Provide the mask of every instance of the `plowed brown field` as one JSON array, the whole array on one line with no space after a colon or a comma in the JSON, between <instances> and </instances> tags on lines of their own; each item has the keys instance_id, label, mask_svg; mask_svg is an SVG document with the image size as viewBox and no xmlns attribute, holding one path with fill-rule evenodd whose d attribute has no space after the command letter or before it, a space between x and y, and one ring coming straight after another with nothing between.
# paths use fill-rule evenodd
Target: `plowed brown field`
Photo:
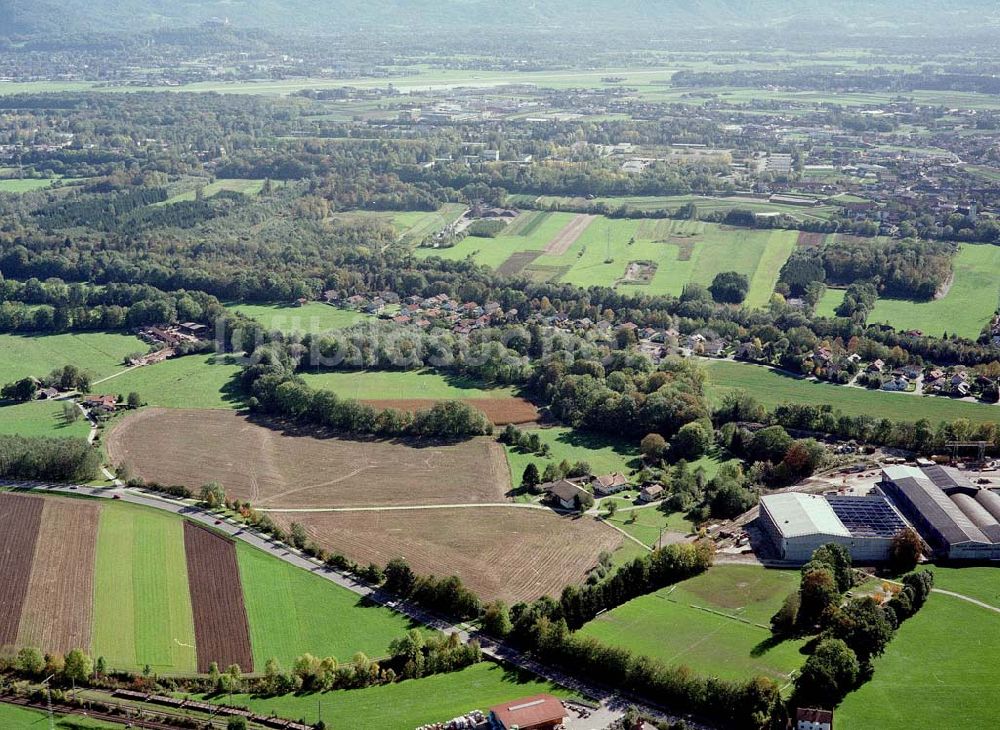
<instances>
[{"instance_id":1,"label":"plowed brown field","mask_svg":"<svg viewBox=\"0 0 1000 730\"><path fill-rule=\"evenodd\" d=\"M18 641L18 645L36 647L47 652L66 653L75 648L89 650L91 643L95 557L100 509L98 505L75 501L48 499L44 505L34 556L31 580L22 612Z\"/></svg>"},{"instance_id":2,"label":"plowed brown field","mask_svg":"<svg viewBox=\"0 0 1000 730\"><path fill-rule=\"evenodd\" d=\"M246 673L254 670L248 622L234 543L204 528L185 521L184 537L189 584L193 611L199 672L208 672L211 663L216 662L220 669L236 664Z\"/></svg>"},{"instance_id":3,"label":"plowed brown field","mask_svg":"<svg viewBox=\"0 0 1000 730\"><path fill-rule=\"evenodd\" d=\"M32 573L32 565L44 503L42 498L0 493L0 649L7 650L15 646L23 607Z\"/></svg>"},{"instance_id":4,"label":"plowed brown field","mask_svg":"<svg viewBox=\"0 0 1000 730\"><path fill-rule=\"evenodd\" d=\"M443 504L502 501L511 481L503 448L492 439L484 437L456 444L421 441L351 440L309 432L267 428L232 412L214 411L148 409L126 418L111 434L106 445L113 463L127 462L135 473L150 481L199 487L212 479L220 482L229 494L260 507L311 508L420 504Z\"/></svg>"},{"instance_id":5,"label":"plowed brown field","mask_svg":"<svg viewBox=\"0 0 1000 730\"><path fill-rule=\"evenodd\" d=\"M544 254L551 256L560 256L565 254L595 220L598 216L587 214L580 214L568 223L545 247Z\"/></svg>"},{"instance_id":6,"label":"plowed brown field","mask_svg":"<svg viewBox=\"0 0 1000 730\"><path fill-rule=\"evenodd\" d=\"M541 418L538 409L528 400L517 397L503 398L462 399L463 402L483 412L494 425L503 426L510 424L525 424L538 422ZM364 402L378 409L390 408L412 412L430 409L437 401L430 399L385 399L383 400L365 400Z\"/></svg>"},{"instance_id":7,"label":"plowed brown field","mask_svg":"<svg viewBox=\"0 0 1000 730\"><path fill-rule=\"evenodd\" d=\"M272 513L272 517L285 528L298 521L318 544L364 565L372 562L383 565L393 558L404 557L418 574L457 575L484 600L529 601L546 594L558 595L566 584L582 582L602 551L614 551L624 540L619 532L589 517L563 517L547 511L518 508L463 508L401 511L322 513Z\"/></svg>"}]
</instances>

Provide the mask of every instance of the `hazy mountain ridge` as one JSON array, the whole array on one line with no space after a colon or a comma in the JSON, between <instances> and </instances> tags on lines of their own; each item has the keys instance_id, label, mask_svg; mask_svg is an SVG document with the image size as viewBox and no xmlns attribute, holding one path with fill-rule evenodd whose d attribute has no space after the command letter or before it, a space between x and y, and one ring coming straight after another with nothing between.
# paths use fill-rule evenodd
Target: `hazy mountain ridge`
<instances>
[{"instance_id":1,"label":"hazy mountain ridge","mask_svg":"<svg viewBox=\"0 0 1000 730\"><path fill-rule=\"evenodd\" d=\"M326 33L356 28L417 29L456 29L489 26L517 28L561 28L585 22L592 31L596 22L619 28L640 23L648 31L651 24L661 25L665 31L723 28L819 25L830 22L843 28L863 30L885 23L930 31L1000 25L1000 4L989 0L961 0L945 4L930 0L709 0L694 1L674 0L516 0L500 3L489 0L332 0L323 3L310 0L61 0L0 0L0 35L58 32L122 31L191 26L216 18L227 18L234 26L290 32Z\"/></svg>"}]
</instances>

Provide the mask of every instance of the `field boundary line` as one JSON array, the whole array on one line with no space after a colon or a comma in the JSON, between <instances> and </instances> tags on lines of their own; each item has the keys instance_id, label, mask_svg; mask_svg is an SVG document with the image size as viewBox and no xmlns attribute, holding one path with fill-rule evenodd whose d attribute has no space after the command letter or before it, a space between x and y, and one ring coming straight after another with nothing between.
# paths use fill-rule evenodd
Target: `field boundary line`
<instances>
[{"instance_id":1,"label":"field boundary line","mask_svg":"<svg viewBox=\"0 0 1000 730\"><path fill-rule=\"evenodd\" d=\"M620 533L630 540L643 547L648 552L653 552L653 549L623 529L620 528L604 518L598 515L597 519Z\"/></svg>"},{"instance_id":2,"label":"field boundary line","mask_svg":"<svg viewBox=\"0 0 1000 730\"><path fill-rule=\"evenodd\" d=\"M454 504L424 505L367 506L324 508L260 508L255 511L266 513L320 513L361 512L405 511L426 510L457 509L486 508L513 508L555 511L548 507L534 504L511 502L504 502L500 503L476 503Z\"/></svg>"},{"instance_id":3,"label":"field boundary line","mask_svg":"<svg viewBox=\"0 0 1000 730\"><path fill-rule=\"evenodd\" d=\"M1000 614L1000 607L995 606L962 594L944 589L932 588L930 592L950 596L967 602L989 610Z\"/></svg>"}]
</instances>

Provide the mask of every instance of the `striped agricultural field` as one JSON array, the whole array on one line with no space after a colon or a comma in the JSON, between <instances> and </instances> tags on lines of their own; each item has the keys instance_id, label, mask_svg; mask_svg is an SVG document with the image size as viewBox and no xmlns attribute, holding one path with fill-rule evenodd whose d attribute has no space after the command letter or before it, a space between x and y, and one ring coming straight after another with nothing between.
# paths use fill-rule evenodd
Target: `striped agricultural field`
<instances>
[{"instance_id":1,"label":"striped agricultural field","mask_svg":"<svg viewBox=\"0 0 1000 730\"><path fill-rule=\"evenodd\" d=\"M0 649L8 650L16 644L20 620L32 573L32 565L44 504L41 498L7 494L0 494L0 582Z\"/></svg>"}]
</instances>

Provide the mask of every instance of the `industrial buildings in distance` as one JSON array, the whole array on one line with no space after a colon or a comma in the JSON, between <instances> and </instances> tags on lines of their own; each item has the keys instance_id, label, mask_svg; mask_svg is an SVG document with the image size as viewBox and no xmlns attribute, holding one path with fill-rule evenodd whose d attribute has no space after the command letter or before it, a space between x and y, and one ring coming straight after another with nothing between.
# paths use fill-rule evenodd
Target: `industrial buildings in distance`
<instances>
[{"instance_id":1,"label":"industrial buildings in distance","mask_svg":"<svg viewBox=\"0 0 1000 730\"><path fill-rule=\"evenodd\" d=\"M828 543L838 543L847 548L856 563L878 563L889 558L893 538L908 525L914 527L930 548L935 558L950 560L1000 560L1000 495L972 483L957 469L935 466L888 466L883 469L880 481L872 494L865 496L815 495L794 492L763 496L760 503L760 524L782 560L797 563L807 562L815 548Z\"/></svg>"}]
</instances>

